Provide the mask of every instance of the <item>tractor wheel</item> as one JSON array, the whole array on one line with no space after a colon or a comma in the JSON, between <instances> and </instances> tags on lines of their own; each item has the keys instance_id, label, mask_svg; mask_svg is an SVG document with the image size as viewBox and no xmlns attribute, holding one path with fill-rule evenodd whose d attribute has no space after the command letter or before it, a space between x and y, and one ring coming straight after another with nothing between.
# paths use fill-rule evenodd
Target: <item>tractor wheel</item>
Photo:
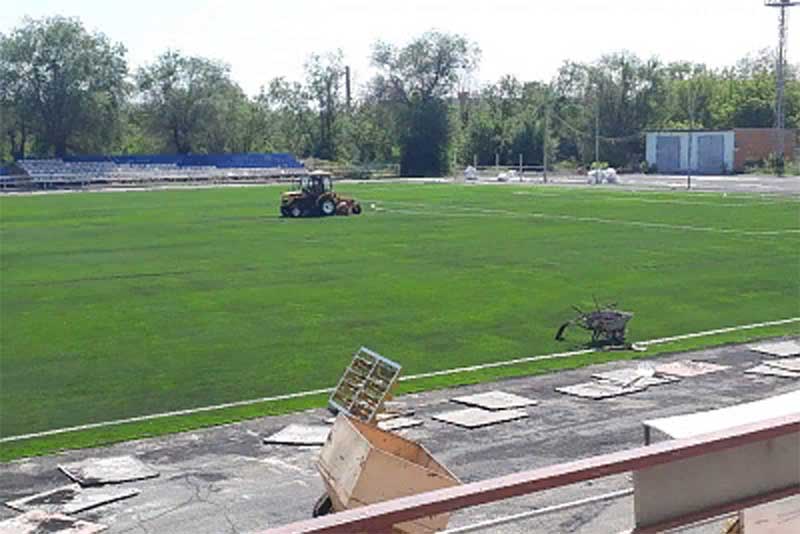
<instances>
[{"instance_id":1,"label":"tractor wheel","mask_svg":"<svg viewBox=\"0 0 800 534\"><path fill-rule=\"evenodd\" d=\"M289 210L290 216L294 218L302 217L303 213L303 212L301 208L297 205L293 205Z\"/></svg>"},{"instance_id":2,"label":"tractor wheel","mask_svg":"<svg viewBox=\"0 0 800 534\"><path fill-rule=\"evenodd\" d=\"M284 217L288 217L290 214L289 209L285 207L281 207L280 210L281 216Z\"/></svg>"},{"instance_id":3,"label":"tractor wheel","mask_svg":"<svg viewBox=\"0 0 800 534\"><path fill-rule=\"evenodd\" d=\"M329 514L332 512L332 502L330 498L327 493L323 493L321 497L318 499L313 508L312 515L314 518Z\"/></svg>"},{"instance_id":4,"label":"tractor wheel","mask_svg":"<svg viewBox=\"0 0 800 534\"><path fill-rule=\"evenodd\" d=\"M362 212L360 204L356 203L354 203L352 207L352 212L354 215L358 215Z\"/></svg>"},{"instance_id":5,"label":"tractor wheel","mask_svg":"<svg viewBox=\"0 0 800 534\"><path fill-rule=\"evenodd\" d=\"M331 199L324 199L320 205L320 211L323 216L330 216L335 214L336 210L336 206L335 202Z\"/></svg>"}]
</instances>

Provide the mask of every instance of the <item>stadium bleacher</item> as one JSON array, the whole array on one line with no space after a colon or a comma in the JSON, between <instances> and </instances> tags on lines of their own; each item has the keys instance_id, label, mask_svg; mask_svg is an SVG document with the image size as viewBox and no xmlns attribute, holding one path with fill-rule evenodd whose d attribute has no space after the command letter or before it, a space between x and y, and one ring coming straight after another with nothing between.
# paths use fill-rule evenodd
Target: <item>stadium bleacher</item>
<instances>
[{"instance_id":1,"label":"stadium bleacher","mask_svg":"<svg viewBox=\"0 0 800 534\"><path fill-rule=\"evenodd\" d=\"M139 183L151 181L170 181L267 178L305 174L305 167L292 154L277 154L249 153L245 154L134 155L114 156L69 156L62 158L19 160L18 165L30 178L32 183L41 187L117 183Z\"/></svg>"}]
</instances>

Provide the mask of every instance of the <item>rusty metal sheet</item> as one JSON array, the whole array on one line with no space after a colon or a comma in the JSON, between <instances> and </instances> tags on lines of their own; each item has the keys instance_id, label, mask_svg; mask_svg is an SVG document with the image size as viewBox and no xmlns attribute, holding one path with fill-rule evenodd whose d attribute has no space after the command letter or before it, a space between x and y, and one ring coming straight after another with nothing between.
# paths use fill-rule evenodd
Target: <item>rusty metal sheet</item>
<instances>
[{"instance_id":1,"label":"rusty metal sheet","mask_svg":"<svg viewBox=\"0 0 800 534\"><path fill-rule=\"evenodd\" d=\"M74 518L61 514L55 514L38 510L34 510L13 518L0 522L0 534L95 534L106 530L107 526Z\"/></svg>"},{"instance_id":2,"label":"rusty metal sheet","mask_svg":"<svg viewBox=\"0 0 800 534\"><path fill-rule=\"evenodd\" d=\"M91 488L85 489L75 483L4 503L11 508L23 512L34 510L39 510L50 513L73 514L132 497L140 493L139 489L105 488Z\"/></svg>"},{"instance_id":3,"label":"rusty metal sheet","mask_svg":"<svg viewBox=\"0 0 800 534\"><path fill-rule=\"evenodd\" d=\"M490 411L477 408L467 408L461 410L451 411L438 414L433 416L434 419L466 428L472 429L497 424L528 417L527 412L523 409L518 409L494 411Z\"/></svg>"},{"instance_id":4,"label":"rusty metal sheet","mask_svg":"<svg viewBox=\"0 0 800 534\"><path fill-rule=\"evenodd\" d=\"M159 473L139 460L130 455L104 458L91 458L75 463L58 466L61 471L74 481L85 487L90 486L119 483L147 479L157 477Z\"/></svg>"},{"instance_id":5,"label":"rusty metal sheet","mask_svg":"<svg viewBox=\"0 0 800 534\"><path fill-rule=\"evenodd\" d=\"M476 394L457 397L450 399L454 402L493 411L520 408L528 406L536 405L539 401L514 394L495 390Z\"/></svg>"}]
</instances>

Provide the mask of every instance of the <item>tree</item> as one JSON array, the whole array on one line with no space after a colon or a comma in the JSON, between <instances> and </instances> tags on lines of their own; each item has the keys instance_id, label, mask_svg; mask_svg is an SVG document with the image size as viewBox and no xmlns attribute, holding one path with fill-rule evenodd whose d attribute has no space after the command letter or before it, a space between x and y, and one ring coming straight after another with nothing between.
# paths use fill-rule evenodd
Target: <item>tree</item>
<instances>
[{"instance_id":1,"label":"tree","mask_svg":"<svg viewBox=\"0 0 800 534\"><path fill-rule=\"evenodd\" d=\"M0 96L7 111L4 115L4 125L13 129L5 133L12 137L12 150L23 156L28 128L35 131L43 152L51 152L58 157L66 155L68 151L78 152L102 148L114 137L108 133L115 131L119 110L125 98L125 78L127 71L124 47L118 43L112 43L104 34L88 32L79 20L61 17L23 20L23 25L0 37ZM5 123L5 116L16 116L11 122Z\"/></svg>"},{"instance_id":2,"label":"tree","mask_svg":"<svg viewBox=\"0 0 800 534\"><path fill-rule=\"evenodd\" d=\"M319 158L333 160L337 155L336 145L337 135L336 121L341 105L341 97L340 93L341 79L344 73L342 50L323 55L312 54L305 66L308 92L316 104L319 117L319 128L314 150L314 155Z\"/></svg>"},{"instance_id":3,"label":"tree","mask_svg":"<svg viewBox=\"0 0 800 534\"><path fill-rule=\"evenodd\" d=\"M137 72L136 81L147 127L151 134L158 137L167 149L180 153L226 152L234 148L233 137L243 117L242 110L246 107L247 99L239 86L231 80L228 65L200 57L185 56L175 51L168 51L157 58L155 62L142 68Z\"/></svg>"},{"instance_id":4,"label":"tree","mask_svg":"<svg viewBox=\"0 0 800 534\"><path fill-rule=\"evenodd\" d=\"M487 86L475 97L465 127L464 149L461 157L470 162L475 155L479 164L486 165L495 163L495 155L499 156L500 163L507 165L516 163L520 154L527 163L539 163L543 161L544 106L547 96L547 86L537 82L522 83L512 76L505 76L495 84Z\"/></svg>"},{"instance_id":5,"label":"tree","mask_svg":"<svg viewBox=\"0 0 800 534\"><path fill-rule=\"evenodd\" d=\"M268 150L291 152L302 157L312 156L314 144L315 120L313 111L310 106L310 96L302 84L295 82L290 82L281 77L273 79L266 87L262 87L261 91L256 100L256 105L262 119L262 134L263 144Z\"/></svg>"},{"instance_id":6,"label":"tree","mask_svg":"<svg viewBox=\"0 0 800 534\"><path fill-rule=\"evenodd\" d=\"M396 113L395 119L399 125L401 153L401 173L408 176L439 175L447 172L449 164L449 153L451 148L449 99L460 77L474 69L477 64L480 52L476 45L461 36L430 31L401 48L380 41L374 46L372 62L380 70L372 82L372 95L379 100L388 103Z\"/></svg>"}]
</instances>

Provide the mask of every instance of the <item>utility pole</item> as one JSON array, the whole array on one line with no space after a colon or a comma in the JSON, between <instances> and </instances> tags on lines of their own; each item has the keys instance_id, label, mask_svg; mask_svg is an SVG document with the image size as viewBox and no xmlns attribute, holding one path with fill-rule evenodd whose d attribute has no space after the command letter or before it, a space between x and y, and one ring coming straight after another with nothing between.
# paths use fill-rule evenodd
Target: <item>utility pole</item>
<instances>
[{"instance_id":1,"label":"utility pole","mask_svg":"<svg viewBox=\"0 0 800 534\"><path fill-rule=\"evenodd\" d=\"M549 118L550 109L549 108L549 92L545 104L544 128L543 135L543 182L548 183L547 171L548 165Z\"/></svg>"},{"instance_id":2,"label":"utility pole","mask_svg":"<svg viewBox=\"0 0 800 534\"><path fill-rule=\"evenodd\" d=\"M597 106L595 111L595 162L600 162L599 151L599 106Z\"/></svg>"},{"instance_id":3,"label":"utility pole","mask_svg":"<svg viewBox=\"0 0 800 534\"><path fill-rule=\"evenodd\" d=\"M689 123L688 142L687 165L687 190L691 190L691 176L692 164L693 142L694 117L695 111L695 98L694 75L692 73L692 77L689 81L689 85L688 89L689 93Z\"/></svg>"},{"instance_id":4,"label":"utility pole","mask_svg":"<svg viewBox=\"0 0 800 534\"><path fill-rule=\"evenodd\" d=\"M351 72L349 66L345 66L345 83L346 101L347 111L351 110Z\"/></svg>"},{"instance_id":5,"label":"utility pole","mask_svg":"<svg viewBox=\"0 0 800 534\"><path fill-rule=\"evenodd\" d=\"M800 1L790 0L765 0L765 6L779 8L778 44L776 70L776 92L775 115L775 126L776 140L775 155L779 173L783 171L785 152L785 136L784 131L785 123L784 110L785 76L786 50L788 26L788 15L787 8L800 5Z\"/></svg>"}]
</instances>

